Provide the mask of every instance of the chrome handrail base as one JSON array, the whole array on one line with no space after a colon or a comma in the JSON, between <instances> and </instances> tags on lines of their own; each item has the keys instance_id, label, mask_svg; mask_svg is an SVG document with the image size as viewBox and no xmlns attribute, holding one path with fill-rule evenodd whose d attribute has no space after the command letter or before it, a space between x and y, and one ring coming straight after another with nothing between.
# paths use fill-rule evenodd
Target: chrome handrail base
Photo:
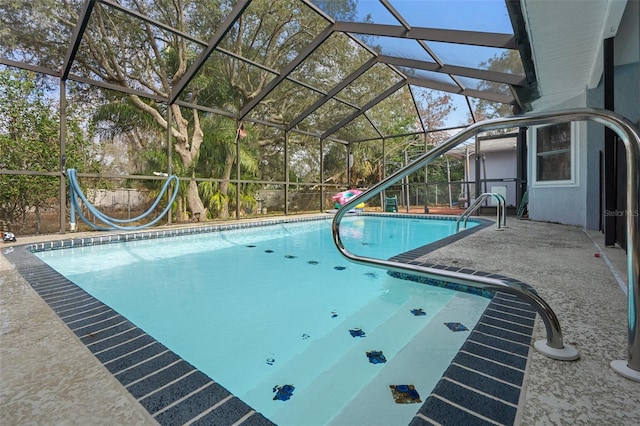
<instances>
[{"instance_id":1,"label":"chrome handrail base","mask_svg":"<svg viewBox=\"0 0 640 426\"><path fill-rule=\"evenodd\" d=\"M540 353L552 359L564 361L572 361L576 360L580 357L580 353L576 348L572 346L567 344L563 344L563 348L558 349L548 346L546 339L541 339L534 342L534 348Z\"/></svg>"},{"instance_id":2,"label":"chrome handrail base","mask_svg":"<svg viewBox=\"0 0 640 426\"><path fill-rule=\"evenodd\" d=\"M628 360L615 360L610 362L610 366L615 372L628 379L636 382L640 382L640 371L634 370L628 366Z\"/></svg>"}]
</instances>

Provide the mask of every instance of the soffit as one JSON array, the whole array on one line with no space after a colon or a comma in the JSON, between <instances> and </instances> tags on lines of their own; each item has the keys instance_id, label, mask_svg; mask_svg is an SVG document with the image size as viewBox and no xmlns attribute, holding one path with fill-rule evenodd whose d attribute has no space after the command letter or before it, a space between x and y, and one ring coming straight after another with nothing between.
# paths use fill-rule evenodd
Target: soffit
<instances>
[{"instance_id":1,"label":"soffit","mask_svg":"<svg viewBox=\"0 0 640 426\"><path fill-rule=\"evenodd\" d=\"M602 45L604 39L615 36L626 4L626 0L605 0L561 1L523 0L522 8L536 72L537 82L540 98L532 102L533 109L540 110L551 108L584 93L586 89L596 87L602 74Z\"/></svg>"}]
</instances>

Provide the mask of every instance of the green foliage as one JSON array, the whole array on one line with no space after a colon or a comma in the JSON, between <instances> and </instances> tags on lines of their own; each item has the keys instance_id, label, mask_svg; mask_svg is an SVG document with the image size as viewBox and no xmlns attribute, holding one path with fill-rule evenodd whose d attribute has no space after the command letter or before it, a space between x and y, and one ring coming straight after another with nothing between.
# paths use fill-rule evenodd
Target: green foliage
<instances>
[{"instance_id":1,"label":"green foliage","mask_svg":"<svg viewBox=\"0 0 640 426\"><path fill-rule=\"evenodd\" d=\"M135 105L128 96L116 92L104 91L99 94L101 102L96 105L92 110L90 121L99 139L99 152L96 156L102 164L102 172L107 171L116 174L149 174L155 171L166 171L166 131L155 121L151 115L144 112ZM166 108L152 101L143 99L142 102L154 108ZM164 158L161 167L156 160L159 156Z\"/></svg>"},{"instance_id":2,"label":"green foliage","mask_svg":"<svg viewBox=\"0 0 640 426\"><path fill-rule=\"evenodd\" d=\"M66 166L60 162L59 128L60 129L58 107L43 85L39 84L31 72L0 69L0 138L0 169L23 171L56 172ZM25 220L27 213L55 205L59 186L59 179L45 176L4 175L0 176L0 195L2 202L0 208L0 218L12 222ZM71 108L67 115L67 136L66 157L67 163L87 166L91 165L90 147L80 122L80 114Z\"/></svg>"},{"instance_id":3,"label":"green foliage","mask_svg":"<svg viewBox=\"0 0 640 426\"><path fill-rule=\"evenodd\" d=\"M183 177L214 178L213 182L181 186L181 199L193 212L207 209L224 218L239 193L243 203L251 203L255 185L231 183L231 179L314 182L320 179L319 139L288 133L289 176L285 176L285 138L287 125L373 55L343 34L334 34L322 43L273 90L250 110L248 106L330 23L303 3L286 0L253 0L182 92L178 103L171 106L173 121L167 123L168 105L140 96L122 94L103 89L78 88L75 95L79 100L68 126L79 142L87 141L77 157L69 151L66 164L84 171L100 162L98 171L127 174L167 171L167 132L171 132L173 170ZM155 96L170 97L206 46L182 36L180 31L205 42L210 40L235 3L227 1L122 0L118 4L152 18L144 22L105 3L96 1L73 64L73 74ZM0 11L11 30L0 29L5 45L0 48L7 58L24 60L59 72L67 43L76 25L81 2L59 2L44 0L37 2L3 2ZM357 140L419 131L410 90L405 87L330 136L345 140ZM382 81L386 88L399 80L399 76L383 64L376 64L338 94L352 105L331 100L297 125L299 129L321 134L380 94ZM326 141L323 160L325 182L367 186L380 180L385 166L380 142L362 142L353 146L352 182L346 182L346 146ZM20 158L40 165L23 164L11 167L55 171L60 167L56 160L57 118L20 124L35 127L34 135L53 143ZM420 115L427 128L433 129L442 115L452 110L448 96L420 99L429 106ZM330 15L348 21L356 18L357 0L314 1L316 6ZM213 113L219 111L228 116L242 116L283 126L250 125L248 137L240 141L240 152L236 152L236 121ZM403 152L416 141L412 138L387 139L386 153L392 162L404 162ZM92 115L79 126L82 107ZM178 33L156 26L152 20L174 27ZM207 113L184 105L186 101L203 106ZM80 137L82 133L95 131L96 139ZM435 134L429 134L428 144L439 144ZM38 34L52 34L39 44ZM10 137L5 146L16 141ZM158 182L147 184L153 189ZM52 162L38 160L41 156Z\"/></svg>"}]
</instances>

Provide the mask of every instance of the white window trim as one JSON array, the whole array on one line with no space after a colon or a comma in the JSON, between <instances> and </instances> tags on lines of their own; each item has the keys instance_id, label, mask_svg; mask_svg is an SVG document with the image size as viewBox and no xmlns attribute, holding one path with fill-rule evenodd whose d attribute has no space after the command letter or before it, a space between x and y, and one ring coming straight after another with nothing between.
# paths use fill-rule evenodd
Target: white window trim
<instances>
[{"instance_id":1,"label":"white window trim","mask_svg":"<svg viewBox=\"0 0 640 426\"><path fill-rule=\"evenodd\" d=\"M537 179L537 129L545 126L537 126L529 128L530 153L531 151L529 166L532 186L537 188L562 187L574 187L579 186L579 151L578 153L579 146L578 142L580 134L585 130L581 128L580 123L573 121L570 126L571 138L571 142L570 146L571 152L571 180L539 181Z\"/></svg>"}]
</instances>

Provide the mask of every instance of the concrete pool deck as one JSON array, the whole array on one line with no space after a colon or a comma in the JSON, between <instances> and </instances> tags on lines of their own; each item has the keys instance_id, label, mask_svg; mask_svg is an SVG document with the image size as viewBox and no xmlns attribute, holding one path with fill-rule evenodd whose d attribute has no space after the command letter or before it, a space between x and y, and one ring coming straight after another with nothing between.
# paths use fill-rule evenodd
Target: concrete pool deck
<instances>
[{"instance_id":1,"label":"concrete pool deck","mask_svg":"<svg viewBox=\"0 0 640 426\"><path fill-rule=\"evenodd\" d=\"M423 256L424 260L510 276L531 285L552 307L559 318L566 342L580 349L581 358L574 362L552 361L534 351L530 351L525 382L515 424L528 425L569 424L600 425L640 425L640 385L616 374L609 366L609 361L627 358L627 302L619 281L626 281L626 255L622 249L605 247L601 233L582 230L577 227L509 219L507 228L502 230L490 227ZM156 424L150 415L95 358L12 267L4 257L0 255L0 309L2 317L0 336L0 423L8 425L33 424ZM18 244L81 237L80 233L19 238ZM535 340L544 338L544 328L537 318ZM10 250L11 244L4 243L1 251Z\"/></svg>"}]
</instances>

